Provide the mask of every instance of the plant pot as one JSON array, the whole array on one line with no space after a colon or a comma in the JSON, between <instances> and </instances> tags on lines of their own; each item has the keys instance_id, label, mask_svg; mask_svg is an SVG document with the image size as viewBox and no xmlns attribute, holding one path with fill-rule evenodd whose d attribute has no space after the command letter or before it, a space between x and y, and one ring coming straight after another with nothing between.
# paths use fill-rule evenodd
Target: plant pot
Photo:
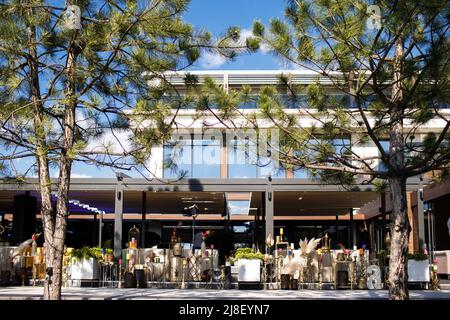
<instances>
[{"instance_id":1,"label":"plant pot","mask_svg":"<svg viewBox=\"0 0 450 320\"><path fill-rule=\"evenodd\" d=\"M126 272L124 275L124 288L135 288L137 287L137 283L136 278L134 274L130 272Z\"/></svg>"},{"instance_id":2,"label":"plant pot","mask_svg":"<svg viewBox=\"0 0 450 320\"><path fill-rule=\"evenodd\" d=\"M408 260L408 282L430 282L430 279L429 264L428 260Z\"/></svg>"},{"instance_id":3,"label":"plant pot","mask_svg":"<svg viewBox=\"0 0 450 320\"><path fill-rule=\"evenodd\" d=\"M238 267L238 282L260 282L261 280L261 260L257 259L239 259L237 263Z\"/></svg>"},{"instance_id":4,"label":"plant pot","mask_svg":"<svg viewBox=\"0 0 450 320\"><path fill-rule=\"evenodd\" d=\"M145 288L147 287L147 283L145 277L145 273L143 269L137 269L135 270L134 271L134 275L136 282L137 288Z\"/></svg>"},{"instance_id":5,"label":"plant pot","mask_svg":"<svg viewBox=\"0 0 450 320\"><path fill-rule=\"evenodd\" d=\"M291 278L290 283L290 290L298 290L298 279Z\"/></svg>"},{"instance_id":6,"label":"plant pot","mask_svg":"<svg viewBox=\"0 0 450 320\"><path fill-rule=\"evenodd\" d=\"M71 267L71 280L98 280L98 263L97 259L93 258L88 259L78 260L73 260Z\"/></svg>"},{"instance_id":7,"label":"plant pot","mask_svg":"<svg viewBox=\"0 0 450 320\"><path fill-rule=\"evenodd\" d=\"M290 288L291 276L288 274L281 274L280 281L280 286L281 290L289 290Z\"/></svg>"}]
</instances>

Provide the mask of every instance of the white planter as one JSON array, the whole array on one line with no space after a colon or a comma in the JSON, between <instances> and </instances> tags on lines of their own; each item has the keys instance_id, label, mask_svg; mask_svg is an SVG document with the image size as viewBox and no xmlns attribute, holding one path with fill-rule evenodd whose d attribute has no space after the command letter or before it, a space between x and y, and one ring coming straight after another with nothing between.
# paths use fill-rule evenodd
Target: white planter
<instances>
[{"instance_id":1,"label":"white planter","mask_svg":"<svg viewBox=\"0 0 450 320\"><path fill-rule=\"evenodd\" d=\"M73 260L70 267L71 275L71 280L94 280L98 279L98 261L94 257L89 259L85 259L80 261L78 260Z\"/></svg>"},{"instance_id":2,"label":"white planter","mask_svg":"<svg viewBox=\"0 0 450 320\"><path fill-rule=\"evenodd\" d=\"M437 261L437 273L440 274L448 276L450 275L450 250L446 250L444 251L435 251L435 258Z\"/></svg>"},{"instance_id":3,"label":"white planter","mask_svg":"<svg viewBox=\"0 0 450 320\"><path fill-rule=\"evenodd\" d=\"M257 259L240 259L237 261L238 269L238 281L241 282L260 282L261 278L260 265L261 267L261 260Z\"/></svg>"},{"instance_id":4,"label":"white planter","mask_svg":"<svg viewBox=\"0 0 450 320\"><path fill-rule=\"evenodd\" d=\"M414 260L408 260L408 282L429 282L430 280L429 264L428 260L420 260L422 261Z\"/></svg>"}]
</instances>

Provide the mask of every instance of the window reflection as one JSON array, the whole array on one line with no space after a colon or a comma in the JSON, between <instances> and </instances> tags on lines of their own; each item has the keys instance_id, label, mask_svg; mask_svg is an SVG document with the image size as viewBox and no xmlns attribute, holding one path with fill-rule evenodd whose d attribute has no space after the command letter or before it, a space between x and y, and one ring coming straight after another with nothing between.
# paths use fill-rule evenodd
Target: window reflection
<instances>
[{"instance_id":1,"label":"window reflection","mask_svg":"<svg viewBox=\"0 0 450 320\"><path fill-rule=\"evenodd\" d=\"M384 172L386 172L388 171L388 167L386 163L385 162L381 160L381 153L379 150L379 163L377 167L377 170ZM379 141L383 149L386 154L389 154L390 143L389 140L381 140Z\"/></svg>"},{"instance_id":2,"label":"window reflection","mask_svg":"<svg viewBox=\"0 0 450 320\"><path fill-rule=\"evenodd\" d=\"M300 158L306 158L306 162L309 162L315 158L317 154L317 150L321 144L325 144L329 142L326 140L321 140L317 139L313 140L311 138L306 144L312 148L307 148L307 150L303 152L297 151L293 152ZM332 151L334 153L339 157L344 155L350 152L351 143L350 138L344 137L342 138L332 139L331 144L333 148ZM294 178L302 179L306 179L311 177L308 169L296 165L293 169L293 174ZM333 163L329 163L328 165L333 165Z\"/></svg>"},{"instance_id":3,"label":"window reflection","mask_svg":"<svg viewBox=\"0 0 450 320\"><path fill-rule=\"evenodd\" d=\"M260 150L257 149L257 144L248 137L240 138L236 136L228 142L228 178L265 178L270 175L273 178L285 178L285 171L279 162L271 158L270 148L268 148L267 154L262 155Z\"/></svg>"},{"instance_id":4,"label":"window reflection","mask_svg":"<svg viewBox=\"0 0 450 320\"><path fill-rule=\"evenodd\" d=\"M176 137L168 142L164 145L164 167L163 178L174 179L182 177L189 178L220 178L220 157L221 137L203 135L203 138L195 139L193 135Z\"/></svg>"}]
</instances>

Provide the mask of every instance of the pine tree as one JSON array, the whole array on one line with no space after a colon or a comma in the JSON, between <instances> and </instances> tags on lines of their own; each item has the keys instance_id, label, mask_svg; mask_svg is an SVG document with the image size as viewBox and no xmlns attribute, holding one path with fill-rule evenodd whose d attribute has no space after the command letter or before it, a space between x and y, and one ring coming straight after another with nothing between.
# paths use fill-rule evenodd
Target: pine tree
<instances>
[{"instance_id":1,"label":"pine tree","mask_svg":"<svg viewBox=\"0 0 450 320\"><path fill-rule=\"evenodd\" d=\"M357 179L362 183L378 184L384 181L389 185L392 199L390 260L389 265L389 299L401 300L410 298L407 287L407 258L410 227L407 214L406 179L436 170L446 175L450 158L449 114L443 111L449 106L450 88L449 62L450 54L448 38L450 9L448 1L432 0L425 3L417 1L308 0L290 0L286 8L284 19L274 17L267 27L257 20L253 26L253 34L261 44L268 47L290 67L312 71L318 80L309 85L295 84L289 74L280 74L280 87L262 87L257 98L258 112L250 115L238 111L238 103L251 98L249 87L230 93L227 98L211 80L207 82L208 92L215 92L212 100L220 105L219 115L226 125L233 126L232 119L237 116L247 118L244 126L259 129L261 123L269 123L280 131L280 159L283 166L301 170L306 169L312 177L327 182L350 185ZM443 128L440 132L422 133L422 139L416 131L431 121L438 121ZM378 149L378 155L360 155L355 147L363 147L370 144ZM312 124L306 126L299 120L309 118ZM384 139L390 144L386 149Z\"/></svg>"},{"instance_id":2,"label":"pine tree","mask_svg":"<svg viewBox=\"0 0 450 320\"><path fill-rule=\"evenodd\" d=\"M164 92L171 86L164 76L164 72L185 69L197 61L202 51L209 50L231 59L240 51L257 49L251 40L244 44L239 43L239 28L231 28L220 38L214 40L210 33L196 30L182 20L181 14L187 9L189 1L177 0L138 1L134 0L102 1L74 0L65 2L37 0L1 0L0 5L0 90L0 140L3 150L0 160L2 169L10 168L14 178L24 178L27 172L14 172L13 159L32 157L36 160L46 252L46 263L53 275L45 281L44 299L60 299L62 266L68 210L68 196L72 166L75 161L101 166L109 166L120 169L144 168L151 146L165 138L174 124L173 110L183 106L183 99L164 100ZM118 151L106 145L96 149L89 149L89 143L106 132L117 132L114 130L127 130L132 133L131 148ZM53 185L50 176L50 167L55 167L59 171L58 182ZM52 210L51 193L56 189L57 195L56 213ZM150 121L154 126L141 126L144 120Z\"/></svg>"},{"instance_id":3,"label":"pine tree","mask_svg":"<svg viewBox=\"0 0 450 320\"><path fill-rule=\"evenodd\" d=\"M273 118L278 128L288 128L287 134L294 133L287 144L311 146L311 140L318 141L312 152L298 152L286 158L289 162L311 169L323 179L331 178L345 181L356 175L366 175L370 181L378 177L389 182L392 205L392 219L389 271L389 299L401 300L409 298L407 286L407 258L410 227L407 214L406 179L436 169L445 169L450 159L449 136L448 131L450 124L449 117L440 111L449 104L449 49L448 36L450 7L447 1L366 1L318 0L314 1L290 1L285 12L286 20L272 19L267 32L259 21L254 24L254 34L273 49L275 53L297 66L316 71L332 81L336 90L351 97L352 108L348 108L343 101L326 96L320 82L302 89L285 81L294 98L301 92L306 92L309 107L319 111L311 117L318 121L316 128L304 130L295 118L269 105L262 113L265 117ZM385 171L375 167L372 160L354 153L349 145L338 149L332 142L356 127L360 127L360 141L351 141L352 145L362 144L367 141L374 143L379 150L380 158L376 160L385 164ZM444 123L444 129L438 133L430 133L419 142L414 139L415 131L433 119L438 119ZM373 20L371 4L380 9L380 27ZM273 93L262 91L260 99L273 99ZM384 149L380 141L385 137L389 142L389 150Z\"/></svg>"}]
</instances>

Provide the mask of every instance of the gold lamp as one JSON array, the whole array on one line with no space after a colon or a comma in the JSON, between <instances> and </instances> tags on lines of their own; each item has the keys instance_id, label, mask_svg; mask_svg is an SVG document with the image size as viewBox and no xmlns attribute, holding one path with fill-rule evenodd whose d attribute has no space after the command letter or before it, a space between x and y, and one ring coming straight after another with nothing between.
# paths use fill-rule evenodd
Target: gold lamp
<instances>
[{"instance_id":1,"label":"gold lamp","mask_svg":"<svg viewBox=\"0 0 450 320\"><path fill-rule=\"evenodd\" d=\"M324 237L322 237L322 252L330 252L330 246L331 238L329 238L328 233L327 234L326 232Z\"/></svg>"}]
</instances>

